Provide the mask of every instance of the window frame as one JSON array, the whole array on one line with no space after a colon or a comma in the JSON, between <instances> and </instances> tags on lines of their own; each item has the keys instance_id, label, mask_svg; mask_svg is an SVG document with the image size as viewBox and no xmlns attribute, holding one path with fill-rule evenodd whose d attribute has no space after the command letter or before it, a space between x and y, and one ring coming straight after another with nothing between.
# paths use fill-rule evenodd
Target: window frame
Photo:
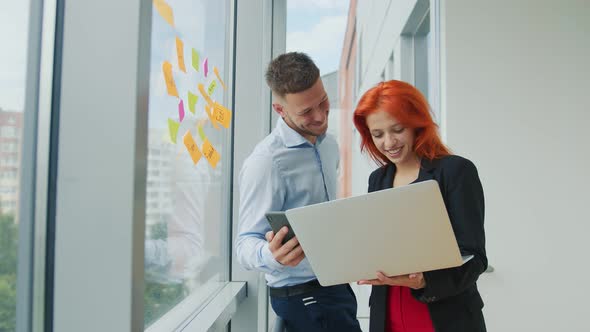
<instances>
[{"instance_id":1,"label":"window frame","mask_svg":"<svg viewBox=\"0 0 590 332\"><path fill-rule=\"evenodd\" d=\"M18 209L19 227L19 236L17 277L16 330L21 331L51 331L51 277L47 265L52 259L52 254L48 249L52 244L48 240L48 221L50 208L55 199L49 176L50 164L56 160L54 140L51 135L56 129L56 124L51 122L54 115L54 71L57 64L54 60L58 38L55 31L60 28L57 18L59 0L44 0L42 1L30 1L28 30L27 67L23 121L21 156L19 205Z\"/></svg>"},{"instance_id":2,"label":"window frame","mask_svg":"<svg viewBox=\"0 0 590 332\"><path fill-rule=\"evenodd\" d=\"M436 123L440 126L444 123L443 118L441 100L441 54L440 50L441 40L440 13L440 0L418 0L407 20L402 30L401 39L401 79L414 85L424 93L428 100ZM419 67L417 70L417 57L423 64L425 60L427 64L427 69L424 73ZM428 34L431 40L426 40ZM426 25L428 28L426 32Z\"/></svg>"}]
</instances>

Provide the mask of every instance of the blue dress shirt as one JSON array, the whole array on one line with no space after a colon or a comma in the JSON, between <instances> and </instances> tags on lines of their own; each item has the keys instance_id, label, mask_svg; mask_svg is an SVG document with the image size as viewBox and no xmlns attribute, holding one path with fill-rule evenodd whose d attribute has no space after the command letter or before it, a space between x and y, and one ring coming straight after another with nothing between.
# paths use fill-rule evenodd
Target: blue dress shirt
<instances>
[{"instance_id":1,"label":"blue dress shirt","mask_svg":"<svg viewBox=\"0 0 590 332\"><path fill-rule=\"evenodd\" d=\"M276 261L270 251L264 234L271 229L264 215L269 211L281 211L323 202L336 198L337 172L339 161L338 146L334 138L328 135L319 136L314 145L288 126L283 119L279 119L275 128L268 136L257 145L252 153L245 161L239 176L240 205L239 210L239 231L236 241L237 258L240 264L249 270L254 269L265 273L268 285L272 287L280 287L300 284L316 278L307 259L303 259L296 267L285 266Z\"/></svg>"}]
</instances>

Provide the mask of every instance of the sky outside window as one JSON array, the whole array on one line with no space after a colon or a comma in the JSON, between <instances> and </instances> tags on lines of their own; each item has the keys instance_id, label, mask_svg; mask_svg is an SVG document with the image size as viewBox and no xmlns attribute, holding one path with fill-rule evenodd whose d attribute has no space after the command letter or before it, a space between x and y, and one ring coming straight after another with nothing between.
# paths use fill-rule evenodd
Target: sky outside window
<instances>
[{"instance_id":1,"label":"sky outside window","mask_svg":"<svg viewBox=\"0 0 590 332\"><path fill-rule=\"evenodd\" d=\"M306 53L311 56L318 66L322 75L332 72L338 69L342 48L346 26L349 5L349 1L341 0L288 0L287 5L287 35L286 44L287 52L294 51L298 51Z\"/></svg>"},{"instance_id":2,"label":"sky outside window","mask_svg":"<svg viewBox=\"0 0 590 332\"><path fill-rule=\"evenodd\" d=\"M0 51L0 108L12 111L23 111L24 107L25 84L27 53L26 55L28 38L29 1L0 1L0 41L2 44L2 51Z\"/></svg>"}]
</instances>

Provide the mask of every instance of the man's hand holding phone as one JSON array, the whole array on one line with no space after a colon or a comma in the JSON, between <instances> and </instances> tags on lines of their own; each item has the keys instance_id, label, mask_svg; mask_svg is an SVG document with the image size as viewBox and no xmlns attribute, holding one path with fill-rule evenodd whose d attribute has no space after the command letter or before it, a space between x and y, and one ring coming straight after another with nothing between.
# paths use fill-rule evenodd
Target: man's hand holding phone
<instances>
[{"instance_id":1,"label":"man's hand holding phone","mask_svg":"<svg viewBox=\"0 0 590 332\"><path fill-rule=\"evenodd\" d=\"M282 244L283 240L288 232L288 227L283 226L276 235L273 231L267 232L265 236L269 244L269 248L275 259L281 264L287 266L295 267L305 258L305 254L296 237L291 238L290 240Z\"/></svg>"}]
</instances>

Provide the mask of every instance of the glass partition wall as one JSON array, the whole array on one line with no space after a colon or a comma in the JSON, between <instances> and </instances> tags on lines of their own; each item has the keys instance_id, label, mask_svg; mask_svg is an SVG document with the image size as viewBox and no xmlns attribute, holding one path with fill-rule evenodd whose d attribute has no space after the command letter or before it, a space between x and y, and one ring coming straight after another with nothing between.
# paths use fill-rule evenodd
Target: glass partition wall
<instances>
[{"instance_id":1,"label":"glass partition wall","mask_svg":"<svg viewBox=\"0 0 590 332\"><path fill-rule=\"evenodd\" d=\"M186 316L197 311L229 281L229 261L230 257L229 224L231 176L232 128L231 93L229 84L231 45L229 38L230 14L229 1L154 1L152 19L146 194L146 209L144 322L149 331L173 325L176 316Z\"/></svg>"}]
</instances>

